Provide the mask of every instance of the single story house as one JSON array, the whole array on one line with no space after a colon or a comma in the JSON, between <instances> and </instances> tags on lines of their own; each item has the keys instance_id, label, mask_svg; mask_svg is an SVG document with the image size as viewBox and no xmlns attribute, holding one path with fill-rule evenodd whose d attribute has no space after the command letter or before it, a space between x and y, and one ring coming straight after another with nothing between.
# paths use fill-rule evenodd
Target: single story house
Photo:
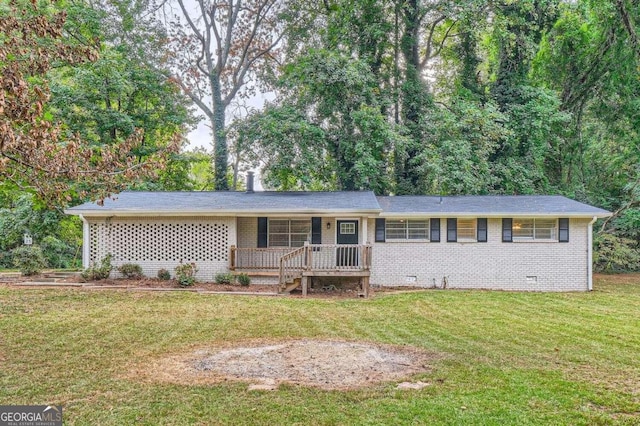
<instances>
[{"instance_id":1,"label":"single story house","mask_svg":"<svg viewBox=\"0 0 640 426\"><path fill-rule=\"evenodd\" d=\"M278 192L250 190L246 192L124 192L100 205L91 202L67 209L66 213L80 216L84 224L83 264L85 268L110 253L116 266L125 263L138 263L147 276L155 276L159 269L172 270L182 262L196 262L199 279L211 281L218 272L248 273L254 283L273 283L286 292L301 285L306 295L308 283L315 277L358 277L365 295L370 286L406 286L541 291L586 291L592 289L592 225L597 218L609 216L607 211L559 196L376 196L371 192Z\"/></svg>"}]
</instances>

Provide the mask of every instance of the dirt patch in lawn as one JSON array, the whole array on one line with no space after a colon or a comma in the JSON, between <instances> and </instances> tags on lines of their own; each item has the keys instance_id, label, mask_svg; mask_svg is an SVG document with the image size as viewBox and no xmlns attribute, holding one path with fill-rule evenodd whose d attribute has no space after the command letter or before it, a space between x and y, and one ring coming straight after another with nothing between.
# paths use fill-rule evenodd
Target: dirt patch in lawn
<instances>
[{"instance_id":1,"label":"dirt patch in lawn","mask_svg":"<svg viewBox=\"0 0 640 426\"><path fill-rule=\"evenodd\" d=\"M317 387L324 389L348 389L369 386L380 382L404 379L414 374L429 371L431 363L440 356L416 348L345 341L303 339L299 340L249 344L245 346L206 348L164 358L131 372L130 378L165 381L182 384L212 384L231 380L276 386L282 383L286 383Z\"/></svg>"}]
</instances>

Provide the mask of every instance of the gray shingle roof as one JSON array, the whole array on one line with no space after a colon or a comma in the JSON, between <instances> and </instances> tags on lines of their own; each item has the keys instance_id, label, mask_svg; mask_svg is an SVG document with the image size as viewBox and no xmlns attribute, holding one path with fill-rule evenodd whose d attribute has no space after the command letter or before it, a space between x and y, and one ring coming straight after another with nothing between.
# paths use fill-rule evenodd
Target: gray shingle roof
<instances>
[{"instance_id":1,"label":"gray shingle roof","mask_svg":"<svg viewBox=\"0 0 640 426\"><path fill-rule=\"evenodd\" d=\"M380 214L384 216L418 215L429 216L467 216L500 217L539 215L584 217L609 216L607 211L560 196L546 196L542 195L526 196L376 196L369 191L311 192L281 192L269 191L249 193L241 192L138 192L126 191L111 199L106 199L103 206L90 202L65 210L70 214L82 214L87 216L136 215L192 215L208 214L212 215L303 214Z\"/></svg>"},{"instance_id":2,"label":"gray shingle roof","mask_svg":"<svg viewBox=\"0 0 640 426\"><path fill-rule=\"evenodd\" d=\"M575 201L562 196L532 195L502 196L493 195L489 196L383 196L376 197L383 211L383 215L417 214L463 216L487 216L502 217L532 215L577 216L591 217L596 216L602 217L611 215L608 211Z\"/></svg>"},{"instance_id":3,"label":"gray shingle roof","mask_svg":"<svg viewBox=\"0 0 640 426\"><path fill-rule=\"evenodd\" d=\"M103 207L92 201L66 210L70 214L102 215L123 214L166 214L176 213L183 214L264 213L320 213L327 212L378 213L380 208L373 192L363 191L355 192L273 192L269 191L249 193L238 192L141 192L126 191L117 195L115 199L105 199Z\"/></svg>"}]
</instances>

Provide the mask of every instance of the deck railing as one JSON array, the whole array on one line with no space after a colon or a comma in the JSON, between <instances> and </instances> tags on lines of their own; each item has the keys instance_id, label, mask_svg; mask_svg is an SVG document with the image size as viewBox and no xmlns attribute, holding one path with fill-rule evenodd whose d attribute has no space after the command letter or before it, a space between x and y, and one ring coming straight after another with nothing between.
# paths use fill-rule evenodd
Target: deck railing
<instances>
[{"instance_id":1,"label":"deck railing","mask_svg":"<svg viewBox=\"0 0 640 426\"><path fill-rule=\"evenodd\" d=\"M230 270L241 269L269 269L278 270L281 257L293 250L289 247L275 248L239 248L231 245L230 256Z\"/></svg>"},{"instance_id":2,"label":"deck railing","mask_svg":"<svg viewBox=\"0 0 640 426\"><path fill-rule=\"evenodd\" d=\"M307 246L308 254L308 269L319 271L326 270L342 270L349 271L370 269L371 263L371 245L329 244L312 244Z\"/></svg>"},{"instance_id":3,"label":"deck railing","mask_svg":"<svg viewBox=\"0 0 640 426\"><path fill-rule=\"evenodd\" d=\"M279 271L279 280L281 286L291 283L297 278L301 278L304 272L353 271L370 271L372 245L344 244L306 244L296 249L286 248L239 248L232 245L230 253L230 270L243 269L271 269Z\"/></svg>"}]
</instances>

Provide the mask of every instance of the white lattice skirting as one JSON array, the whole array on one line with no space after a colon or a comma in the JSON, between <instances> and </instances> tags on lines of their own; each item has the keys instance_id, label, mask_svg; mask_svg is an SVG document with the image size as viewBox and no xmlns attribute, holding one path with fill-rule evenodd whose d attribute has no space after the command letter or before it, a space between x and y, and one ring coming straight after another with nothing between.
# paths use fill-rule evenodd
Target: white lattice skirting
<instances>
[{"instance_id":1,"label":"white lattice skirting","mask_svg":"<svg viewBox=\"0 0 640 426\"><path fill-rule=\"evenodd\" d=\"M112 263L116 266L126 263L135 263L140 265L147 276L155 276L158 270L164 268L173 273L173 268L182 262L186 263L195 262L200 271L197 278L204 280L213 280L213 274L227 271L230 241L235 241L235 218L152 218L112 219L108 218L97 221L92 221L89 226L90 238L90 262L97 263L109 252L113 256Z\"/></svg>"}]
</instances>

